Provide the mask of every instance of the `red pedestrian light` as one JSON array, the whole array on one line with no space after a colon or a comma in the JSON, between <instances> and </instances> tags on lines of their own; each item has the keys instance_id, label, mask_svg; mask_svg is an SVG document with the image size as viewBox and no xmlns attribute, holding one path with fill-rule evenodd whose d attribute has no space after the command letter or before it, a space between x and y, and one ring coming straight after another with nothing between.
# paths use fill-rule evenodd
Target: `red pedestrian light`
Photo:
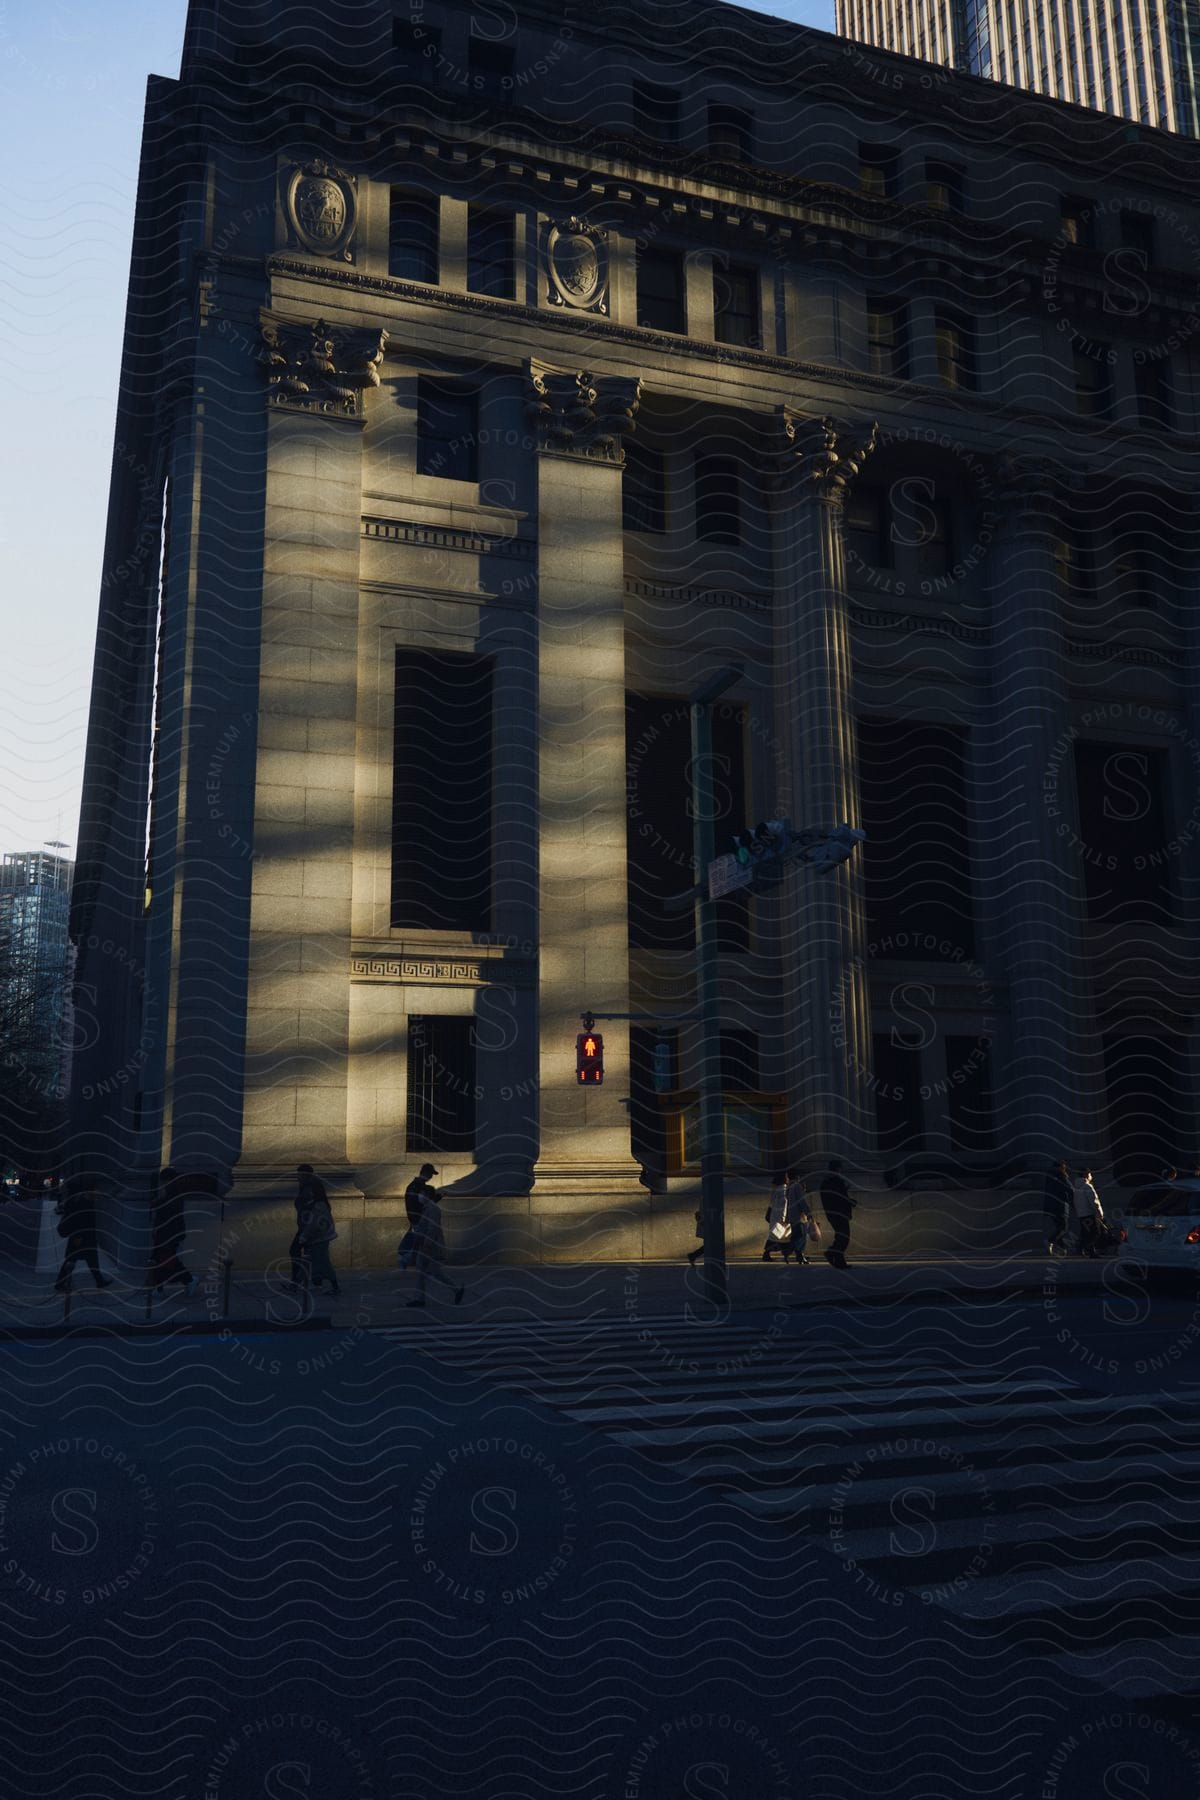
<instances>
[{"instance_id":1,"label":"red pedestrian light","mask_svg":"<svg viewBox=\"0 0 1200 1800\"><path fill-rule=\"evenodd\" d=\"M603 1040L601 1035L593 1032L579 1034L576 1041L577 1059L577 1082L581 1085L601 1085L604 1079Z\"/></svg>"}]
</instances>

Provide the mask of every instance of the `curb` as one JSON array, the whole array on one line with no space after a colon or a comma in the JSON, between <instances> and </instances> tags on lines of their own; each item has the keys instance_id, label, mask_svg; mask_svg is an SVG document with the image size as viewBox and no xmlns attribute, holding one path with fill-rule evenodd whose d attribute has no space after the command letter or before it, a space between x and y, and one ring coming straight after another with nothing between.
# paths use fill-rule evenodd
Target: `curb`
<instances>
[{"instance_id":1,"label":"curb","mask_svg":"<svg viewBox=\"0 0 1200 1800\"><path fill-rule=\"evenodd\" d=\"M93 1323L78 1325L0 1326L0 1341L99 1338L161 1338L183 1336L217 1336L227 1332L242 1335L257 1335L327 1330L335 1328L331 1315L315 1315L310 1318L290 1324L270 1324L260 1318L184 1321L171 1324Z\"/></svg>"}]
</instances>

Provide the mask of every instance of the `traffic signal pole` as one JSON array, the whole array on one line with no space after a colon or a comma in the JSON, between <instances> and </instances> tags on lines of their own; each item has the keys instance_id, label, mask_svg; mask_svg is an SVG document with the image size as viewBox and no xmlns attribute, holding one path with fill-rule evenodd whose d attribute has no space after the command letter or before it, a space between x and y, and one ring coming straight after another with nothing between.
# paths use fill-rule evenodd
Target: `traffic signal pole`
<instances>
[{"instance_id":1,"label":"traffic signal pole","mask_svg":"<svg viewBox=\"0 0 1200 1800\"><path fill-rule=\"evenodd\" d=\"M743 671L740 667L724 669L690 699L692 777L693 851L700 886L695 898L696 1000L700 1029L701 1232L704 1250L704 1286L706 1298L724 1306L727 1298L724 1191L724 1131L720 1060L719 989L715 904L709 897L707 871L715 852L715 791L712 748L712 708L717 699L740 679Z\"/></svg>"}]
</instances>

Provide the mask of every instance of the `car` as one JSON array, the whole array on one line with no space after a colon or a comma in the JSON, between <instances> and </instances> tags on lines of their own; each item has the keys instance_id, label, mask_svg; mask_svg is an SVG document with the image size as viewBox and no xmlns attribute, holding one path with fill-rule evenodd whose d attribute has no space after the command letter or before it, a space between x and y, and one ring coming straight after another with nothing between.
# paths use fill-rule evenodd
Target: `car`
<instances>
[{"instance_id":1,"label":"car","mask_svg":"<svg viewBox=\"0 0 1200 1800\"><path fill-rule=\"evenodd\" d=\"M1119 1259L1145 1267L1149 1271L1181 1271L1200 1276L1200 1179L1188 1178L1172 1181L1160 1180L1147 1184L1135 1192L1125 1209L1125 1215L1119 1227Z\"/></svg>"}]
</instances>

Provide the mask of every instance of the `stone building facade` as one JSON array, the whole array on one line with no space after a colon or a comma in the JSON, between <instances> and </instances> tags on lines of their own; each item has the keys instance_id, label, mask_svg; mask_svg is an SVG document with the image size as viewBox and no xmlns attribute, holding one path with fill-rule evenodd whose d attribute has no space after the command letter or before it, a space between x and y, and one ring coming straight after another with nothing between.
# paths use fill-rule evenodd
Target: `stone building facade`
<instances>
[{"instance_id":1,"label":"stone building facade","mask_svg":"<svg viewBox=\"0 0 1200 1800\"><path fill-rule=\"evenodd\" d=\"M692 885L687 696L723 666L742 669L714 720L717 839L767 816L866 826L863 858L826 879L793 869L773 893L721 903L721 1025L733 1244L755 1239L765 1170L840 1153L879 1200L936 1159L979 1194L1065 1152L1120 1180L1186 1148L1200 1066L1195 955L1200 669L1195 621L1200 208L1185 205L1194 147L1123 126L719 5L692 9L682 43L669 8L615 6L598 22L566 0L503 10L363 0L352 24L307 6L192 0L181 80L150 82L73 922L81 981L99 996L108 1029L75 1069L78 1154L132 1186L162 1160L223 1173L240 1242L274 1240L296 1162L327 1174L357 1262L391 1256L403 1186L421 1160L437 1163L475 1253L528 1257L673 1255L690 1242L697 1082L691 919L663 903ZM585 1007L605 1015L606 1083L578 1088L573 1045ZM1085 193L1089 241L1069 229ZM1143 255L1123 261L1134 219Z\"/></svg>"}]
</instances>

